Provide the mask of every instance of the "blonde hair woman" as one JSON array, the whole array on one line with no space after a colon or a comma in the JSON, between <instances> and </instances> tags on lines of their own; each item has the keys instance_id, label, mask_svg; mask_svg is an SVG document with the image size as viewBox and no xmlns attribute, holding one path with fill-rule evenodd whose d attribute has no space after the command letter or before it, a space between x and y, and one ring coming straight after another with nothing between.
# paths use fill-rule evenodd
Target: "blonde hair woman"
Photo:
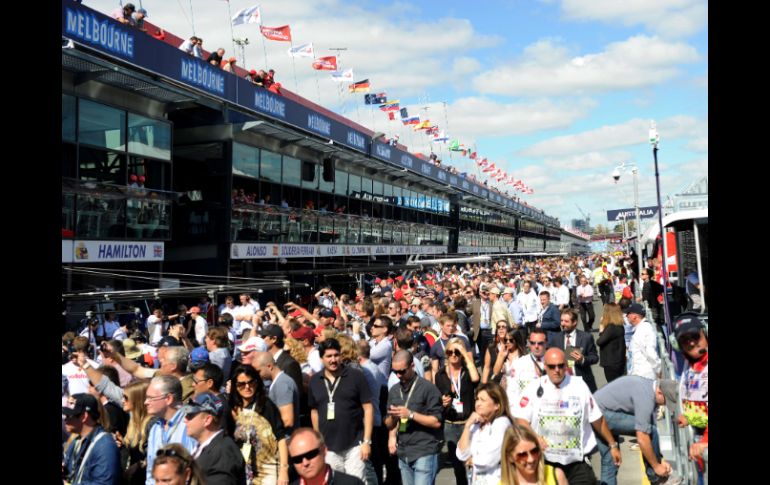
<instances>
[{"instance_id":1,"label":"blonde hair woman","mask_svg":"<svg viewBox=\"0 0 770 485\"><path fill-rule=\"evenodd\" d=\"M569 485L563 470L544 464L544 457L537 436L529 429L515 424L506 430L503 440L501 458L501 484L510 485Z\"/></svg>"},{"instance_id":2,"label":"blonde hair woman","mask_svg":"<svg viewBox=\"0 0 770 485\"><path fill-rule=\"evenodd\" d=\"M604 371L607 383L625 374L626 366L626 353L625 332L623 315L620 306L616 303L609 303L604 305L603 313L599 328L600 334L596 343L600 350L600 364Z\"/></svg>"},{"instance_id":3,"label":"blonde hair woman","mask_svg":"<svg viewBox=\"0 0 770 485\"><path fill-rule=\"evenodd\" d=\"M130 417L125 437L121 440L116 440L121 447L121 455L124 472L124 483L131 484L143 484L146 477L146 448L149 428L154 418L148 414L144 403L149 381L142 380L128 384L123 391L123 410L129 413Z\"/></svg>"}]
</instances>

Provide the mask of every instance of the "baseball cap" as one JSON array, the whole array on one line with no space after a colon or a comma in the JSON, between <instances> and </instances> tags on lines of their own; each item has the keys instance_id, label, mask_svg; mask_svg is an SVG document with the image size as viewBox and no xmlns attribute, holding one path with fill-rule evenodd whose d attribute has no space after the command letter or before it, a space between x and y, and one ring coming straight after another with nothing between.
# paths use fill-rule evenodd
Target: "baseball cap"
<instances>
[{"instance_id":1,"label":"baseball cap","mask_svg":"<svg viewBox=\"0 0 770 485\"><path fill-rule=\"evenodd\" d=\"M334 317L336 318L336 313L332 310L327 308L324 308L319 312L319 316L327 318Z\"/></svg>"},{"instance_id":2,"label":"baseball cap","mask_svg":"<svg viewBox=\"0 0 770 485\"><path fill-rule=\"evenodd\" d=\"M503 292L505 294L515 294L515 289L511 287L506 287Z\"/></svg>"},{"instance_id":3,"label":"baseball cap","mask_svg":"<svg viewBox=\"0 0 770 485\"><path fill-rule=\"evenodd\" d=\"M683 337L689 335L699 335L700 330L705 328L701 320L697 317L695 313L688 312L678 316L674 324L676 340L679 340Z\"/></svg>"},{"instance_id":4,"label":"baseball cap","mask_svg":"<svg viewBox=\"0 0 770 485\"><path fill-rule=\"evenodd\" d=\"M285 334L280 326L271 324L263 327L261 334L261 338L268 337L278 338L282 339L285 338Z\"/></svg>"},{"instance_id":5,"label":"baseball cap","mask_svg":"<svg viewBox=\"0 0 770 485\"><path fill-rule=\"evenodd\" d=\"M641 305L637 303L633 303L623 311L624 314L628 314L633 313L643 316L647 315L644 309Z\"/></svg>"},{"instance_id":6,"label":"baseball cap","mask_svg":"<svg viewBox=\"0 0 770 485\"><path fill-rule=\"evenodd\" d=\"M206 412L216 416L221 416L224 408L223 399L210 392L204 392L188 400L186 404L181 409L182 413L186 415L195 414L202 412Z\"/></svg>"},{"instance_id":7,"label":"baseball cap","mask_svg":"<svg viewBox=\"0 0 770 485\"><path fill-rule=\"evenodd\" d=\"M192 313L201 313L200 308L198 306L194 306L189 309L189 311Z\"/></svg>"},{"instance_id":8,"label":"baseball cap","mask_svg":"<svg viewBox=\"0 0 770 485\"><path fill-rule=\"evenodd\" d=\"M76 416L81 414L87 410L95 420L100 417L98 403L96 399L93 395L85 393L80 393L78 394L74 394L68 401L68 406L62 406L62 413L66 416Z\"/></svg>"},{"instance_id":9,"label":"baseball cap","mask_svg":"<svg viewBox=\"0 0 770 485\"><path fill-rule=\"evenodd\" d=\"M489 292L493 294L500 295L501 293L500 289L496 286L492 286L489 290Z\"/></svg>"},{"instance_id":10,"label":"baseball cap","mask_svg":"<svg viewBox=\"0 0 770 485\"><path fill-rule=\"evenodd\" d=\"M158 345L158 347L167 346L181 346L182 344L179 340L172 336L164 336L160 341Z\"/></svg>"},{"instance_id":11,"label":"baseball cap","mask_svg":"<svg viewBox=\"0 0 770 485\"><path fill-rule=\"evenodd\" d=\"M267 346L262 338L254 336L250 338L238 348L242 353L250 352L254 351L267 352Z\"/></svg>"},{"instance_id":12,"label":"baseball cap","mask_svg":"<svg viewBox=\"0 0 770 485\"><path fill-rule=\"evenodd\" d=\"M196 367L201 366L209 362L209 353L205 348L201 347L197 347L191 352L190 356L190 360L191 366Z\"/></svg>"},{"instance_id":13,"label":"baseball cap","mask_svg":"<svg viewBox=\"0 0 770 485\"><path fill-rule=\"evenodd\" d=\"M144 14L143 15L146 17L148 17L147 10L143 8L141 8L136 11L138 13Z\"/></svg>"},{"instance_id":14,"label":"baseball cap","mask_svg":"<svg viewBox=\"0 0 770 485\"><path fill-rule=\"evenodd\" d=\"M305 339L309 340L312 345L315 339L315 334L311 328L303 325L299 328L291 333L291 337L297 340L305 340Z\"/></svg>"}]
</instances>

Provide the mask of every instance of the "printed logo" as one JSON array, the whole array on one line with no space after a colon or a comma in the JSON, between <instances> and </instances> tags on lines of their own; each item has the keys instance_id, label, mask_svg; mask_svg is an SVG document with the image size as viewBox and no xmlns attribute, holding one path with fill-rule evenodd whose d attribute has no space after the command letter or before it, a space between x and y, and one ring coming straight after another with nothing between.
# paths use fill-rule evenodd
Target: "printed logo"
<instances>
[{"instance_id":1,"label":"printed logo","mask_svg":"<svg viewBox=\"0 0 770 485\"><path fill-rule=\"evenodd\" d=\"M520 402L520 407L522 408L526 407L529 401L530 400L526 397L522 397L522 398Z\"/></svg>"}]
</instances>

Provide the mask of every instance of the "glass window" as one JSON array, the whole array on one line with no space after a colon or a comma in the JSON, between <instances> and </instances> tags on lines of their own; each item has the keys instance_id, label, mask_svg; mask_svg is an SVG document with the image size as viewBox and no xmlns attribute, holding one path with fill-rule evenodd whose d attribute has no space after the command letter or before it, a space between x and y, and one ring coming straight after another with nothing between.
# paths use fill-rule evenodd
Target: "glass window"
<instances>
[{"instance_id":1,"label":"glass window","mask_svg":"<svg viewBox=\"0 0 770 485\"><path fill-rule=\"evenodd\" d=\"M356 175L350 174L349 177L349 186L348 190L350 196L360 198L361 196L360 191L361 193L361 177Z\"/></svg>"},{"instance_id":2,"label":"glass window","mask_svg":"<svg viewBox=\"0 0 770 485\"><path fill-rule=\"evenodd\" d=\"M348 226L347 241L345 241L349 244L359 244L359 238L360 224L359 219L355 218L351 218L348 222Z\"/></svg>"},{"instance_id":3,"label":"glass window","mask_svg":"<svg viewBox=\"0 0 770 485\"><path fill-rule=\"evenodd\" d=\"M330 193L334 192L335 182L325 181L323 178L323 167L319 165L318 170L319 175L317 177L319 181L318 188L321 191Z\"/></svg>"},{"instance_id":4,"label":"glass window","mask_svg":"<svg viewBox=\"0 0 770 485\"><path fill-rule=\"evenodd\" d=\"M347 243L347 228L348 226L346 218L338 217L334 217L334 231L331 238L331 241L337 243Z\"/></svg>"},{"instance_id":5,"label":"glass window","mask_svg":"<svg viewBox=\"0 0 770 485\"><path fill-rule=\"evenodd\" d=\"M233 174L236 175L257 178L259 177L259 149L238 143L233 143Z\"/></svg>"},{"instance_id":6,"label":"glass window","mask_svg":"<svg viewBox=\"0 0 770 485\"><path fill-rule=\"evenodd\" d=\"M81 146L79 160L79 178L82 180L88 180L112 183L119 185L125 185L126 181L125 164L125 156L119 153L105 151Z\"/></svg>"},{"instance_id":7,"label":"glass window","mask_svg":"<svg viewBox=\"0 0 770 485\"><path fill-rule=\"evenodd\" d=\"M76 100L74 97L62 94L62 141L76 141Z\"/></svg>"},{"instance_id":8,"label":"glass window","mask_svg":"<svg viewBox=\"0 0 770 485\"><path fill-rule=\"evenodd\" d=\"M167 160L171 159L171 133L170 124L165 122L130 113L128 115L128 148L129 152Z\"/></svg>"},{"instance_id":9,"label":"glass window","mask_svg":"<svg viewBox=\"0 0 770 485\"><path fill-rule=\"evenodd\" d=\"M347 189L348 187L348 173L340 170L335 170L334 194L346 196L348 195Z\"/></svg>"},{"instance_id":10,"label":"glass window","mask_svg":"<svg viewBox=\"0 0 770 485\"><path fill-rule=\"evenodd\" d=\"M386 184L383 184L383 191L382 195L385 197L391 197L393 194L393 189L392 185L388 184L384 183Z\"/></svg>"},{"instance_id":11,"label":"glass window","mask_svg":"<svg viewBox=\"0 0 770 485\"><path fill-rule=\"evenodd\" d=\"M300 186L301 184L301 178L302 162L298 159L292 157L284 156L283 159L283 185Z\"/></svg>"},{"instance_id":12,"label":"glass window","mask_svg":"<svg viewBox=\"0 0 770 485\"><path fill-rule=\"evenodd\" d=\"M367 193L371 194L372 192L372 180L368 178L362 177L361 180L361 191Z\"/></svg>"},{"instance_id":13,"label":"glass window","mask_svg":"<svg viewBox=\"0 0 770 485\"><path fill-rule=\"evenodd\" d=\"M375 180L373 180L373 182L372 193L376 196L380 196L384 195L383 192L383 183Z\"/></svg>"},{"instance_id":14,"label":"glass window","mask_svg":"<svg viewBox=\"0 0 770 485\"><path fill-rule=\"evenodd\" d=\"M301 184L304 189L309 189L316 190L318 187L318 183L320 176L319 170L320 166L312 163L303 161L301 164ZM284 164L285 162L288 157L284 156ZM306 169L308 173L305 174Z\"/></svg>"},{"instance_id":15,"label":"glass window","mask_svg":"<svg viewBox=\"0 0 770 485\"><path fill-rule=\"evenodd\" d=\"M80 142L100 147L122 151L125 150L125 134L126 112L90 101L81 99L79 113L79 138Z\"/></svg>"},{"instance_id":16,"label":"glass window","mask_svg":"<svg viewBox=\"0 0 770 485\"><path fill-rule=\"evenodd\" d=\"M281 155L265 150L261 150L260 169L260 178L275 182L280 182L281 178Z\"/></svg>"}]
</instances>

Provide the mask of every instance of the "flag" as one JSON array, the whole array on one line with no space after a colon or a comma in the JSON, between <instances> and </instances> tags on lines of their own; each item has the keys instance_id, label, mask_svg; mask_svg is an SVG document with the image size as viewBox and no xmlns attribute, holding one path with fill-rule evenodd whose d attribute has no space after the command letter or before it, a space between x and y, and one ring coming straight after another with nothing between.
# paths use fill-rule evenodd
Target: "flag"
<instances>
[{"instance_id":1,"label":"flag","mask_svg":"<svg viewBox=\"0 0 770 485\"><path fill-rule=\"evenodd\" d=\"M409 117L407 108L405 107L400 109L400 115L402 119L407 118Z\"/></svg>"},{"instance_id":2,"label":"flag","mask_svg":"<svg viewBox=\"0 0 770 485\"><path fill-rule=\"evenodd\" d=\"M313 47L312 43L308 43L299 46L290 48L288 51L289 57L306 57L313 58L314 56Z\"/></svg>"},{"instance_id":3,"label":"flag","mask_svg":"<svg viewBox=\"0 0 770 485\"><path fill-rule=\"evenodd\" d=\"M459 140L455 139L449 144L448 149L451 151L455 151L459 150Z\"/></svg>"},{"instance_id":4,"label":"flag","mask_svg":"<svg viewBox=\"0 0 770 485\"><path fill-rule=\"evenodd\" d=\"M437 136L439 132L439 126L438 128L437 124L426 129L426 134L430 135L434 135Z\"/></svg>"},{"instance_id":5,"label":"flag","mask_svg":"<svg viewBox=\"0 0 770 485\"><path fill-rule=\"evenodd\" d=\"M414 124L419 124L420 120L419 116L416 116L408 118L402 119L402 123L405 125Z\"/></svg>"},{"instance_id":6,"label":"flag","mask_svg":"<svg viewBox=\"0 0 770 485\"><path fill-rule=\"evenodd\" d=\"M391 112L388 112L388 116L389 120L395 120L395 113L393 111L389 111Z\"/></svg>"},{"instance_id":7,"label":"flag","mask_svg":"<svg viewBox=\"0 0 770 485\"><path fill-rule=\"evenodd\" d=\"M259 4L251 7L245 8L236 13L232 18L232 25L234 26L247 23L261 23L261 17L259 8Z\"/></svg>"},{"instance_id":8,"label":"flag","mask_svg":"<svg viewBox=\"0 0 770 485\"><path fill-rule=\"evenodd\" d=\"M429 128L432 126L430 120L424 120L413 127L413 131L414 129L415 131Z\"/></svg>"},{"instance_id":9,"label":"flag","mask_svg":"<svg viewBox=\"0 0 770 485\"><path fill-rule=\"evenodd\" d=\"M383 111L399 111L400 109L399 104L400 100L392 100L394 101L389 101L381 105L380 108Z\"/></svg>"},{"instance_id":10,"label":"flag","mask_svg":"<svg viewBox=\"0 0 770 485\"><path fill-rule=\"evenodd\" d=\"M482 168L487 166L487 159L485 158L481 159L477 159L476 162L479 167L483 167Z\"/></svg>"},{"instance_id":11,"label":"flag","mask_svg":"<svg viewBox=\"0 0 770 485\"><path fill-rule=\"evenodd\" d=\"M380 104L387 103L387 97L385 92L374 94L365 94L365 104L373 105L374 104Z\"/></svg>"},{"instance_id":12,"label":"flag","mask_svg":"<svg viewBox=\"0 0 770 485\"><path fill-rule=\"evenodd\" d=\"M370 86L369 79L365 79L365 80L354 83L349 86L349 93L363 92L365 93L370 91Z\"/></svg>"},{"instance_id":13,"label":"flag","mask_svg":"<svg viewBox=\"0 0 770 485\"><path fill-rule=\"evenodd\" d=\"M474 152L471 152L469 157L470 159L474 159L474 161L477 157L477 152L473 151Z\"/></svg>"},{"instance_id":14,"label":"flag","mask_svg":"<svg viewBox=\"0 0 770 485\"><path fill-rule=\"evenodd\" d=\"M492 172L496 170L496 167L494 163L492 163L482 170L482 172L487 173Z\"/></svg>"},{"instance_id":15,"label":"flag","mask_svg":"<svg viewBox=\"0 0 770 485\"><path fill-rule=\"evenodd\" d=\"M271 40L280 41L284 41L291 42L291 33L289 25L278 27L267 27L261 26L260 31L264 37Z\"/></svg>"},{"instance_id":16,"label":"flag","mask_svg":"<svg viewBox=\"0 0 770 485\"><path fill-rule=\"evenodd\" d=\"M315 59L312 65L313 69L318 70L324 70L337 71L337 60L336 56L328 56Z\"/></svg>"},{"instance_id":17,"label":"flag","mask_svg":"<svg viewBox=\"0 0 770 485\"><path fill-rule=\"evenodd\" d=\"M467 150L462 150L462 155L464 158L467 154Z\"/></svg>"},{"instance_id":18,"label":"flag","mask_svg":"<svg viewBox=\"0 0 770 485\"><path fill-rule=\"evenodd\" d=\"M338 82L352 81L353 77L353 69L351 68L344 71L336 71L331 73L331 77L333 81Z\"/></svg>"},{"instance_id":19,"label":"flag","mask_svg":"<svg viewBox=\"0 0 770 485\"><path fill-rule=\"evenodd\" d=\"M444 143L449 140L448 139L448 138L442 130L441 135L437 134L433 138L432 142L437 143Z\"/></svg>"}]
</instances>

